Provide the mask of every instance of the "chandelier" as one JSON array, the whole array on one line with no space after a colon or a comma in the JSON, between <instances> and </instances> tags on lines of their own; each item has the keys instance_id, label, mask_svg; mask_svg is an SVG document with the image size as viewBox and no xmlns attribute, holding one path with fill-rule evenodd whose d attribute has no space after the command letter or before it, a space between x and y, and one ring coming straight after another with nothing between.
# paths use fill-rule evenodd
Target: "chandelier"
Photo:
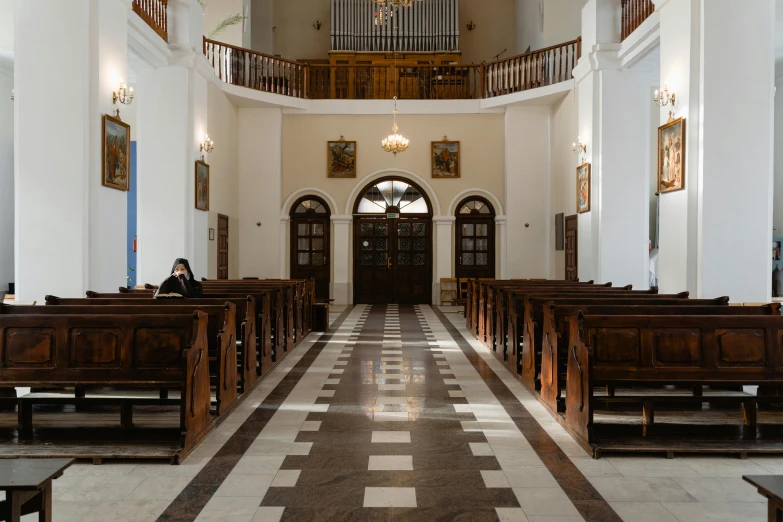
<instances>
[{"instance_id":1,"label":"chandelier","mask_svg":"<svg viewBox=\"0 0 783 522\"><path fill-rule=\"evenodd\" d=\"M399 153L406 151L409 146L409 140L402 135L398 133L398 127L396 123L396 114L398 113L396 105L397 97L394 95L394 122L392 132L386 139L382 140L382 147L386 152L390 152L395 156Z\"/></svg>"}]
</instances>

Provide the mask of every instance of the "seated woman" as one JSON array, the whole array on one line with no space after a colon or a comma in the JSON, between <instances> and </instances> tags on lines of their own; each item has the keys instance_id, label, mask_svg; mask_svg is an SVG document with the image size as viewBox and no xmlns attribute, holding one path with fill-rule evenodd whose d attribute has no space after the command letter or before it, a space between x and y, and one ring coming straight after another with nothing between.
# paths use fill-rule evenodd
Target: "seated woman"
<instances>
[{"instance_id":1,"label":"seated woman","mask_svg":"<svg viewBox=\"0 0 783 522\"><path fill-rule=\"evenodd\" d=\"M175 260L171 275L161 283L154 297L174 297L197 298L202 296L202 284L195 280L187 259L179 258Z\"/></svg>"}]
</instances>

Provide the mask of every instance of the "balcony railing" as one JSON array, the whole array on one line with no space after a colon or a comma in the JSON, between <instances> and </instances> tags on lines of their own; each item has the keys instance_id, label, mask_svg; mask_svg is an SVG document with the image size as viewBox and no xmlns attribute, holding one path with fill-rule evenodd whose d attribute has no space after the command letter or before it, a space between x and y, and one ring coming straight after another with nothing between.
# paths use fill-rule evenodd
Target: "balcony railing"
<instances>
[{"instance_id":1,"label":"balcony railing","mask_svg":"<svg viewBox=\"0 0 783 522\"><path fill-rule=\"evenodd\" d=\"M301 98L305 98L306 65L271 56L204 38L203 49L204 54L220 79L227 83L267 92Z\"/></svg>"},{"instance_id":2,"label":"balcony railing","mask_svg":"<svg viewBox=\"0 0 783 522\"><path fill-rule=\"evenodd\" d=\"M133 0L132 6L132 10L140 16L164 41L168 42L167 25L167 6L168 0Z\"/></svg>"},{"instance_id":3,"label":"balcony railing","mask_svg":"<svg viewBox=\"0 0 783 522\"><path fill-rule=\"evenodd\" d=\"M581 54L581 37L576 40L491 63L485 66L484 81L484 97L489 98L518 92L562 82L573 78L572 72Z\"/></svg>"},{"instance_id":4,"label":"balcony railing","mask_svg":"<svg viewBox=\"0 0 783 522\"><path fill-rule=\"evenodd\" d=\"M390 99L395 95L400 99L471 99L488 98L554 84L572 79L572 71L581 54L581 38L566 43L488 64L476 65L350 65L302 64L225 44L205 38L203 51L219 78L227 83L257 90L300 98L319 99Z\"/></svg>"},{"instance_id":5,"label":"balcony railing","mask_svg":"<svg viewBox=\"0 0 783 522\"><path fill-rule=\"evenodd\" d=\"M654 11L655 7L651 0L622 0L621 29L621 39L624 40L644 22Z\"/></svg>"}]
</instances>

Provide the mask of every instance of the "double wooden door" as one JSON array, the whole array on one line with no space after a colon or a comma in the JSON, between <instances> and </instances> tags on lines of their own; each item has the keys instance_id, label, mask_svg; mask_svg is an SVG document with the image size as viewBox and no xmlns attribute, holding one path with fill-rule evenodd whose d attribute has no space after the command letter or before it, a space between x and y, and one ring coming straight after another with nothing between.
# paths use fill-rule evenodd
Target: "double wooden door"
<instances>
[{"instance_id":1,"label":"double wooden door","mask_svg":"<svg viewBox=\"0 0 783 522\"><path fill-rule=\"evenodd\" d=\"M432 292L432 234L430 218L407 217L391 219L380 217L357 217L354 226L354 302L364 304L383 304L387 303L410 304L430 304Z\"/></svg>"},{"instance_id":2,"label":"double wooden door","mask_svg":"<svg viewBox=\"0 0 783 522\"><path fill-rule=\"evenodd\" d=\"M217 279L225 280L228 279L228 252L229 224L228 217L224 215L218 214L218 233L217 266Z\"/></svg>"},{"instance_id":3,"label":"double wooden door","mask_svg":"<svg viewBox=\"0 0 783 522\"><path fill-rule=\"evenodd\" d=\"M329 299L330 269L330 261L329 216L312 217L297 217L291 219L291 267L290 274L292 279L307 279L314 278L316 299Z\"/></svg>"}]
</instances>

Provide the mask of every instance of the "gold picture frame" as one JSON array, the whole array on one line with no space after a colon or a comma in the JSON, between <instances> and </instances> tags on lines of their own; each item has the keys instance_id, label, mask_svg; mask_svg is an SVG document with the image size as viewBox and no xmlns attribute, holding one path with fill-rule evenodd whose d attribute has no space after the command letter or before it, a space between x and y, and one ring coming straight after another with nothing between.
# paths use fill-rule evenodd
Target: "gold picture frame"
<instances>
[{"instance_id":1,"label":"gold picture frame","mask_svg":"<svg viewBox=\"0 0 783 522\"><path fill-rule=\"evenodd\" d=\"M209 165L201 160L196 160L195 165L195 208L198 210L209 211L209 188L210 179L209 181Z\"/></svg>"},{"instance_id":2,"label":"gold picture frame","mask_svg":"<svg viewBox=\"0 0 783 522\"><path fill-rule=\"evenodd\" d=\"M431 173L432 178L461 178L461 156L460 141L450 141L445 135L443 141L431 141Z\"/></svg>"},{"instance_id":3,"label":"gold picture frame","mask_svg":"<svg viewBox=\"0 0 783 522\"><path fill-rule=\"evenodd\" d=\"M579 214L589 212L591 205L591 164L587 162L577 167L576 172L576 199L577 213Z\"/></svg>"},{"instance_id":4,"label":"gold picture frame","mask_svg":"<svg viewBox=\"0 0 783 522\"><path fill-rule=\"evenodd\" d=\"M327 172L328 178L356 178L357 141L346 141L341 135L340 140L327 142Z\"/></svg>"},{"instance_id":5,"label":"gold picture frame","mask_svg":"<svg viewBox=\"0 0 783 522\"><path fill-rule=\"evenodd\" d=\"M130 191L130 126L118 118L104 113L102 123L102 186L123 191Z\"/></svg>"},{"instance_id":6,"label":"gold picture frame","mask_svg":"<svg viewBox=\"0 0 783 522\"><path fill-rule=\"evenodd\" d=\"M667 123L658 128L658 162L657 185L658 194L677 191L685 189L686 161L686 123L684 118L672 119L671 116Z\"/></svg>"}]
</instances>

